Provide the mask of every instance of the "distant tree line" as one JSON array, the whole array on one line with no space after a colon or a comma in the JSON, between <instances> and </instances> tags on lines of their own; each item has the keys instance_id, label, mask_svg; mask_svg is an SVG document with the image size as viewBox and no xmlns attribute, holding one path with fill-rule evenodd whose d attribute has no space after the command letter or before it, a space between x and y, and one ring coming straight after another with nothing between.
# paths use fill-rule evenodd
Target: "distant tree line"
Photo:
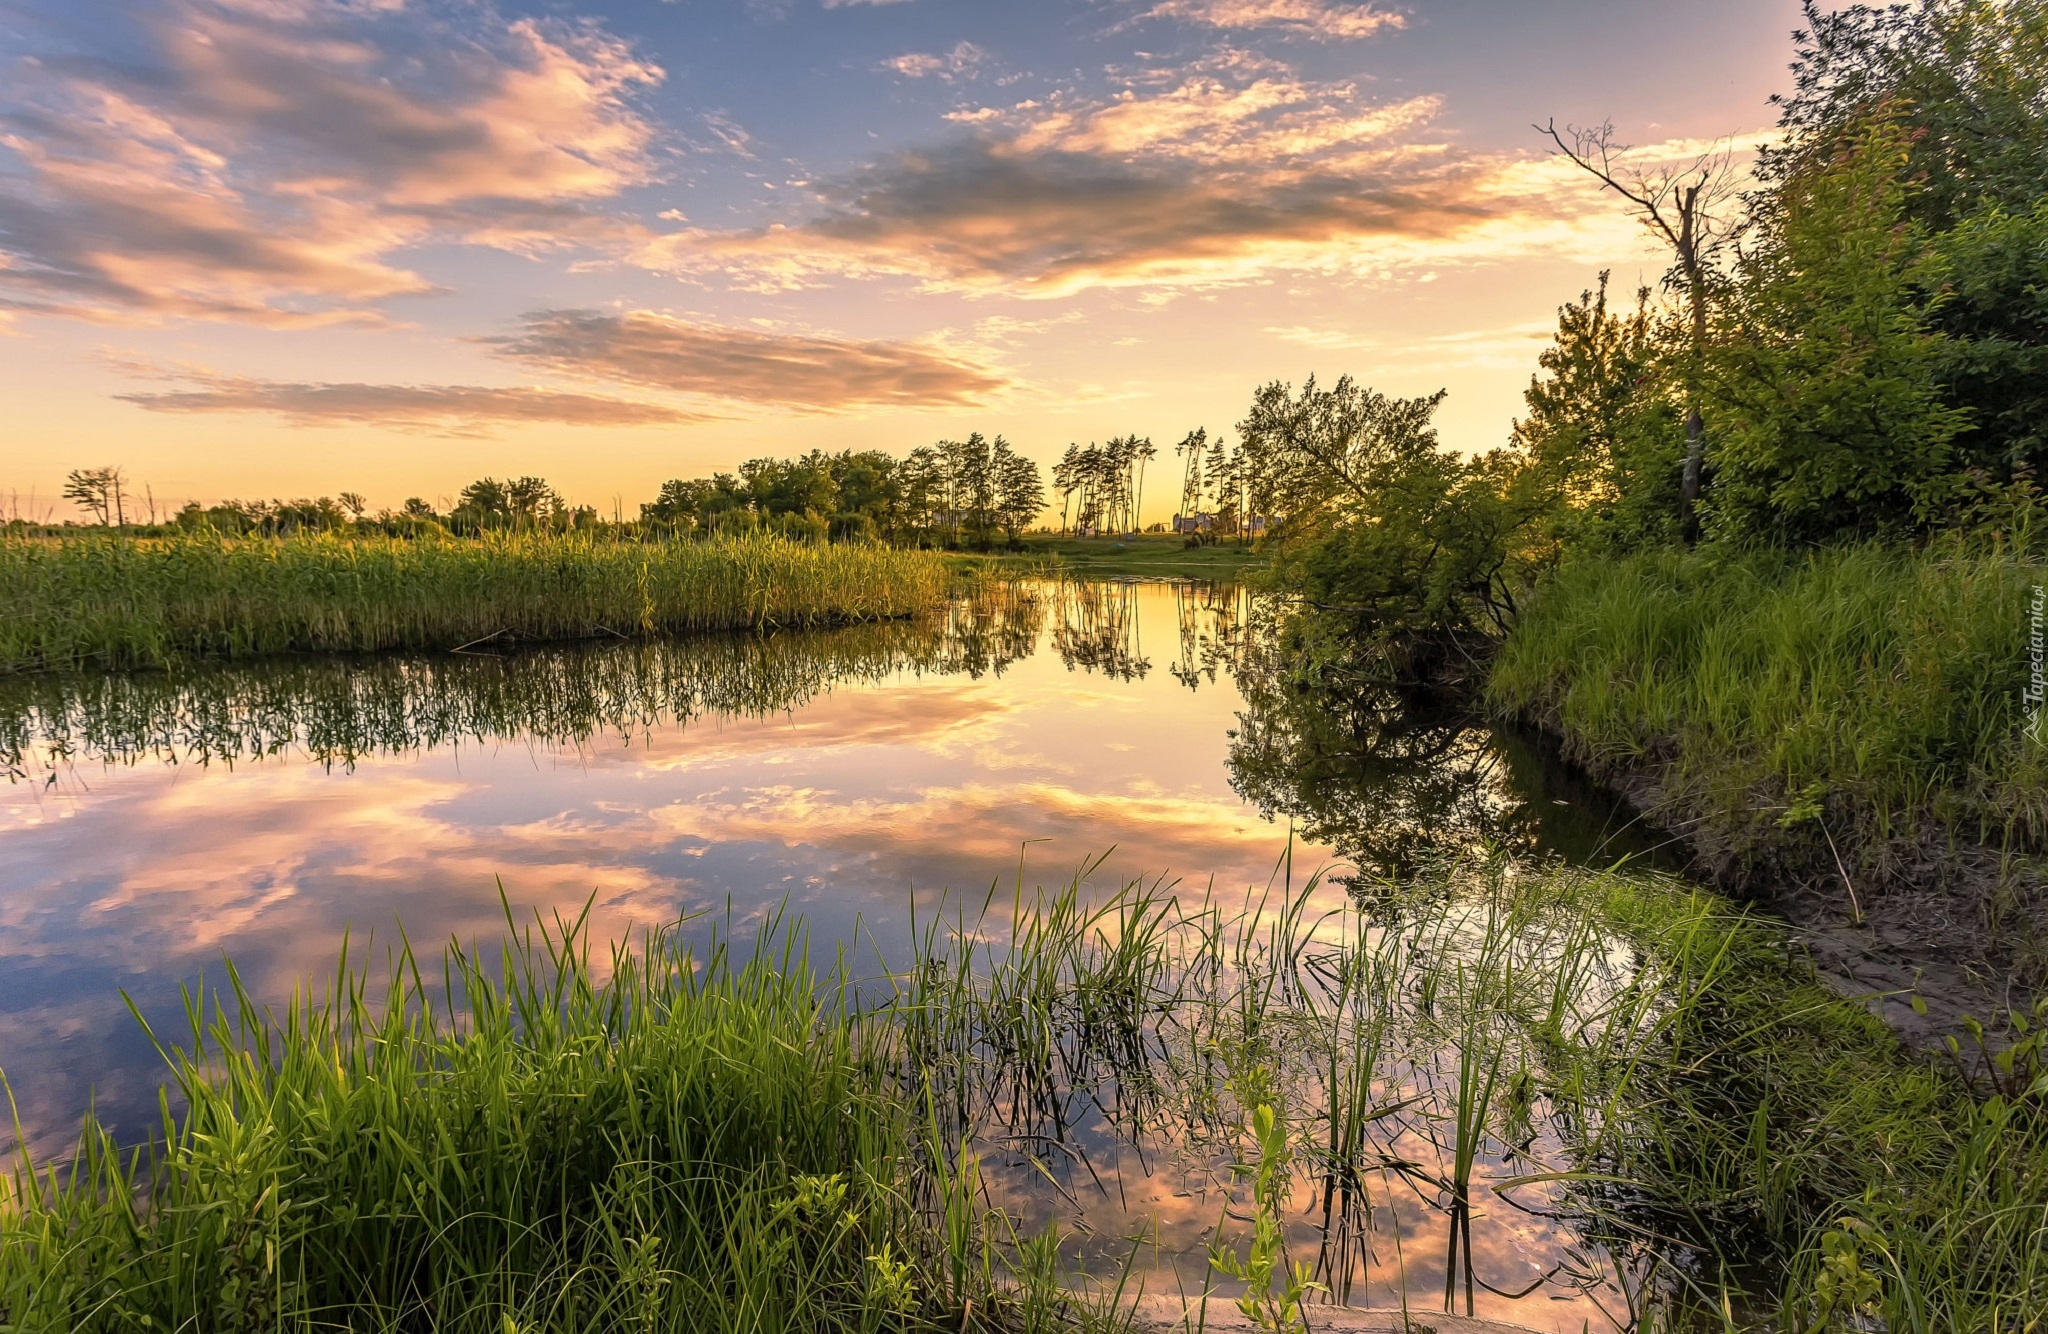
<instances>
[{"instance_id":1,"label":"distant tree line","mask_svg":"<svg viewBox=\"0 0 2048 1334\"><path fill-rule=\"evenodd\" d=\"M900 459L881 451L812 452L793 458L759 457L740 463L737 472L663 482L655 501L640 505L638 520L606 523L592 506L571 505L541 477L483 478L469 483L444 510L417 496L374 514L358 492L310 498L189 503L159 524L152 508L147 529L275 536L312 532L375 531L399 535L612 529L666 537L767 532L802 540L865 540L924 546L989 548L1000 542L1015 543L1046 506L1039 466L1002 438L975 434L918 448ZM73 470L63 493L101 526L131 526L143 517L127 504L125 475L116 467Z\"/></svg>"},{"instance_id":2,"label":"distant tree line","mask_svg":"<svg viewBox=\"0 0 2048 1334\"><path fill-rule=\"evenodd\" d=\"M990 439L977 432L960 441L945 440L915 449L900 459L880 450L808 453L788 460L764 457L743 461L736 472L664 482L656 501L640 506L641 522L651 527L679 533L733 533L765 530L815 540L877 540L910 545L990 548L1000 539L1013 544L1045 507L1045 491L1037 463L1017 452L1000 434Z\"/></svg>"}]
</instances>

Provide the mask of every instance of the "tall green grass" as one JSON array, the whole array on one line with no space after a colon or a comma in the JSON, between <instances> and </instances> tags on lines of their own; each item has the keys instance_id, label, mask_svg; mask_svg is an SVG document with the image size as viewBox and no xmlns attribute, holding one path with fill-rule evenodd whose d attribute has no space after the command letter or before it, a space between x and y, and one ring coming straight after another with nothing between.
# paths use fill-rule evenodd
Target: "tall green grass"
<instances>
[{"instance_id":1,"label":"tall green grass","mask_svg":"<svg viewBox=\"0 0 2048 1334\"><path fill-rule=\"evenodd\" d=\"M1530 603L1493 664L1488 696L1497 707L1554 727L1571 755L1604 777L1646 772L1664 788L1671 816L1702 817L1724 829L1819 825L1851 857L1857 843L1914 835L1924 825L2018 851L2048 851L2048 748L2023 735L2022 692L2029 666L2027 605L2034 587L2048 581L2048 566L2015 553L1939 545L1918 552L1870 545L1807 553L1656 552L1567 563Z\"/></svg>"},{"instance_id":2,"label":"tall green grass","mask_svg":"<svg viewBox=\"0 0 2048 1334\"><path fill-rule=\"evenodd\" d=\"M1159 885L987 896L922 920L902 971L857 985L842 961L814 967L799 922L771 920L744 959L715 934L699 954L668 932L593 964L579 922L521 937L494 956L451 948L436 977L403 952L381 997L344 957L328 999L265 1014L233 978L225 1013L189 1002L189 1031L168 1054L183 1104L139 1150L116 1145L90 1118L68 1169L18 1174L0 1205L0 1326L12 1330L1047 1330L1099 1324L1128 1286L1074 1299L1075 1241L1016 1212L1036 1181L1057 1201L1118 1190L1095 1173L1129 1161L1224 1203L1202 1259L1252 1287L1237 1296L1287 1326L1310 1278L1342 1296L1429 1302L1433 1276L1446 1309L1471 1310L1497 1259L1558 1228L1552 1289L1620 1283L1636 1329L1966 1331L2036 1330L2048 1309L2048 1074L2035 1010L2025 1037L1970 1078L1908 1058L1876 1019L1830 992L1767 931L1716 897L1655 877L1536 869L1497 862L1457 865L1334 903L1317 882L1232 904Z\"/></svg>"},{"instance_id":3,"label":"tall green grass","mask_svg":"<svg viewBox=\"0 0 2048 1334\"><path fill-rule=\"evenodd\" d=\"M436 976L402 952L380 997L345 956L329 999L299 999L278 1018L258 1010L236 977L224 1011L191 999L184 1045L168 1052L184 1108L140 1154L126 1155L91 1123L68 1171L20 1175L0 1209L0 1326L16 1331L249 1330L869 1330L918 1326L974 1296L933 1281L928 1248L904 1245L912 1231L906 1102L891 1096L881 1068L887 1040L850 1005L844 971L813 973L800 928L769 925L744 963L717 941L700 957L666 933L593 964L580 921L510 943L498 961L451 946Z\"/></svg>"},{"instance_id":4,"label":"tall green grass","mask_svg":"<svg viewBox=\"0 0 2048 1334\"><path fill-rule=\"evenodd\" d=\"M581 536L528 533L449 541L319 535L270 540L219 537L39 539L0 536L0 673L76 666L159 667L198 657L236 658L280 652L464 647L518 639L617 637L888 618L931 607L943 598L949 581L942 556L863 545L808 546L765 537L699 542L623 543Z\"/></svg>"}]
</instances>

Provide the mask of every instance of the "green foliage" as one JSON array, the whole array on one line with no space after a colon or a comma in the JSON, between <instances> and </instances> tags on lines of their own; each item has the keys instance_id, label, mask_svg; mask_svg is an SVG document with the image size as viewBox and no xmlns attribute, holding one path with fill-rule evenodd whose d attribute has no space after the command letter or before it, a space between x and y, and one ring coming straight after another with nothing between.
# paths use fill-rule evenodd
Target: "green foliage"
<instances>
[{"instance_id":1,"label":"green foliage","mask_svg":"<svg viewBox=\"0 0 2048 1334\"><path fill-rule=\"evenodd\" d=\"M1524 486L1547 490L1553 499L1550 523L1559 542L1591 549L1622 549L1671 541L1678 535L1680 481L1685 443L1674 364L1683 353L1683 333L1650 306L1648 288L1638 292L1634 310L1617 314L1608 306L1608 273L1601 273L1598 287L1560 308L1558 328L1524 397L1529 413L1515 424L1514 445L1523 454Z\"/></svg>"},{"instance_id":2,"label":"green foliage","mask_svg":"<svg viewBox=\"0 0 2048 1334\"><path fill-rule=\"evenodd\" d=\"M1791 94L1776 98L1789 142L1764 154L1764 178L1773 184L1810 169L1812 161L1829 159L1862 136L1864 123L1877 114L1899 118L1908 140L1906 175L1922 185L1909 202L1911 216L1930 229L1942 230L1989 208L2022 213L2041 197L2048 174L2048 4L2040 0L1917 0L1889 5L1852 4L1832 11L1806 0Z\"/></svg>"},{"instance_id":3,"label":"green foliage","mask_svg":"<svg viewBox=\"0 0 2048 1334\"><path fill-rule=\"evenodd\" d=\"M1567 562L1533 602L1494 662L1488 694L1496 705L1559 729L1571 756L1607 776L1654 764L1673 804L1726 830L1793 814L1785 829L1811 825L1822 791L1846 853L1850 829L1877 841L1929 819L1965 835L2039 852L2048 846L2048 750L2021 735L2027 600L2048 574L2037 557L1949 543L1918 553L1869 544L1802 555L1656 552Z\"/></svg>"},{"instance_id":4,"label":"green foliage","mask_svg":"<svg viewBox=\"0 0 2048 1334\"><path fill-rule=\"evenodd\" d=\"M1245 1285L1236 1305L1254 1327L1266 1334L1286 1334L1307 1329L1302 1307L1304 1297L1324 1286L1312 1280L1313 1268L1304 1260L1288 1264L1280 1218L1288 1200L1291 1153L1287 1127L1269 1103L1255 1106L1247 1129L1257 1152L1255 1160L1231 1165L1234 1177L1251 1179L1253 1188L1253 1233L1242 1256L1212 1238L1209 1247L1209 1263L1215 1271ZM1225 1227L1221 1219L1213 1236L1220 1239Z\"/></svg>"},{"instance_id":5,"label":"green foliage","mask_svg":"<svg viewBox=\"0 0 2048 1334\"><path fill-rule=\"evenodd\" d=\"M523 532L456 541L310 535L276 540L219 537L67 539L0 538L0 599L13 613L0 624L0 672L87 665L161 667L192 657L235 658L284 652L463 646L479 640L610 637L863 620L904 615L941 601L949 580L939 557L879 548L805 546L767 537L708 542L611 543L576 533Z\"/></svg>"},{"instance_id":6,"label":"green foliage","mask_svg":"<svg viewBox=\"0 0 2048 1334\"><path fill-rule=\"evenodd\" d=\"M1318 606L1356 616L1367 635L1391 644L1449 643L1504 628L1511 619L1528 552L1525 543L1536 512L1515 487L1515 462L1501 453L1467 461L1440 445L1430 419L1445 395L1391 399L1345 377L1325 390L1311 377L1297 394L1276 381L1261 388L1239 429L1252 509L1278 515L1270 541L1275 579Z\"/></svg>"},{"instance_id":7,"label":"green foliage","mask_svg":"<svg viewBox=\"0 0 2048 1334\"><path fill-rule=\"evenodd\" d=\"M1932 315L1932 324L1948 336L1940 358L1940 376L1952 402L1969 406L1973 427L1956 442L1966 461L1996 483L2010 482L2017 473L2048 474L2048 194L2027 210L2009 212L1992 205L1935 238L1939 267L1946 279L1945 298Z\"/></svg>"},{"instance_id":8,"label":"green foliage","mask_svg":"<svg viewBox=\"0 0 2048 1334\"><path fill-rule=\"evenodd\" d=\"M1706 503L1708 528L1726 537L1803 541L1924 526L1940 517L1957 493L1959 474L1953 443L1968 415L1945 401L1941 386L1942 336L1927 327L1920 294L1938 285L1939 269L1920 229L1905 222L1907 134L1895 124L1876 120L1846 141L1837 155L1804 163L1783 181L1760 220L1760 242L1744 257L1736 282L1721 306L1707 375L1714 406L1714 480Z\"/></svg>"}]
</instances>

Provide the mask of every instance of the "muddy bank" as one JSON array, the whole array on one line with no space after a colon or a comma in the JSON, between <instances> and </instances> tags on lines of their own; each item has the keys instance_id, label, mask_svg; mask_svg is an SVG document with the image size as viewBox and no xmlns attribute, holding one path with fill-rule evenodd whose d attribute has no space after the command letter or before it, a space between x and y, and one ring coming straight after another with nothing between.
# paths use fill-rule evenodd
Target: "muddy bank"
<instances>
[{"instance_id":1,"label":"muddy bank","mask_svg":"<svg viewBox=\"0 0 2048 1334\"><path fill-rule=\"evenodd\" d=\"M1779 822L1786 805L1782 794L1759 794L1751 808L1731 817L1666 784L1657 766L1639 763L1587 762L1553 726L1538 729L1554 751L1685 850L1688 873L1785 921L1793 947L1803 950L1838 994L1859 999L1916 1049L1941 1054L1950 1035L1975 1054L1964 1021L1973 1018L1987 1028L1995 1045L2010 1012L2029 1003L2048 983L2048 868L2041 857L2015 854L1931 824L1886 839L1868 831L1869 822L1834 796L1812 818L1788 827Z\"/></svg>"}]
</instances>

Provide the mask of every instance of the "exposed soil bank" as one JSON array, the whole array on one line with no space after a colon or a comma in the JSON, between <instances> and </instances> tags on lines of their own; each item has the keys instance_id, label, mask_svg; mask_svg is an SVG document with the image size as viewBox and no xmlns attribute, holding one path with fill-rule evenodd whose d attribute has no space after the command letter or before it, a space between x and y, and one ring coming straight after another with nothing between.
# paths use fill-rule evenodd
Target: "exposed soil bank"
<instances>
[{"instance_id":1,"label":"exposed soil bank","mask_svg":"<svg viewBox=\"0 0 2048 1334\"><path fill-rule=\"evenodd\" d=\"M1997 1039L2008 1013L2042 988L2043 942L2048 940L2048 869L2039 857L2009 854L1981 842L1928 827L1888 839L1853 834L1855 814L1830 807L1812 822L1787 828L1776 821L1783 800L1764 800L1733 819L1672 788L1655 766L1645 763L1589 763L1573 753L1572 741L1553 724L1538 729L1562 756L1686 849L1690 873L1738 899L1757 904L1784 920L1830 986L1845 996L1860 999L1916 1049L1942 1052L1950 1035L1972 1048L1962 1021L1974 1017Z\"/></svg>"}]
</instances>

